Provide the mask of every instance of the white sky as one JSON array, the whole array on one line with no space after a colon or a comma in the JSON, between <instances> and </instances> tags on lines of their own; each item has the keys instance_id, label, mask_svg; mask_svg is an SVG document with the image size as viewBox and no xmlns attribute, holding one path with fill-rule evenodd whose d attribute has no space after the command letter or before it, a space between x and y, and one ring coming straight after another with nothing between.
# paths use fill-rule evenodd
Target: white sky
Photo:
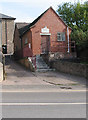
<instances>
[{"instance_id":1,"label":"white sky","mask_svg":"<svg viewBox=\"0 0 88 120\"><path fill-rule=\"evenodd\" d=\"M78 1L78 0L0 0L0 13L7 14L5 15L11 16L16 18L16 23L17 21L20 22L31 22L42 13L51 6L52 6L56 11L58 7L57 6L65 2L70 2L74 3ZM82 4L84 2L88 0L79 0Z\"/></svg>"}]
</instances>

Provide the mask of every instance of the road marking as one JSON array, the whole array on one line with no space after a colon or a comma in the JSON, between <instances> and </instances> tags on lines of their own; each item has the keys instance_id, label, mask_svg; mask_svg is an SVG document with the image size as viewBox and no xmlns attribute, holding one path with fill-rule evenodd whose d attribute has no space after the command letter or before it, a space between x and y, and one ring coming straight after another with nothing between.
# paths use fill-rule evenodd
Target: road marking
<instances>
[{"instance_id":1,"label":"road marking","mask_svg":"<svg viewBox=\"0 0 88 120\"><path fill-rule=\"evenodd\" d=\"M13 105L17 106L18 104L18 106L23 105L23 106L28 105L43 105L41 106L48 105L84 105L88 104L88 103L0 103L0 105L4 106L2 105L8 106L12 106Z\"/></svg>"},{"instance_id":2,"label":"road marking","mask_svg":"<svg viewBox=\"0 0 88 120\"><path fill-rule=\"evenodd\" d=\"M33 92L87 92L88 90L17 90L19 91L13 90L4 90L0 91L0 93L5 93L3 92L9 93L7 92L11 93L22 92L26 93Z\"/></svg>"}]
</instances>

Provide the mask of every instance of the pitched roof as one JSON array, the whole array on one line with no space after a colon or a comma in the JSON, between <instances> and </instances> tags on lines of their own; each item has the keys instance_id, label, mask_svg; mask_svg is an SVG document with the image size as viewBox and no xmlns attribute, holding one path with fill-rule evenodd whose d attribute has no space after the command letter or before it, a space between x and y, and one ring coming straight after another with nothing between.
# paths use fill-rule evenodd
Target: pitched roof
<instances>
[{"instance_id":1,"label":"pitched roof","mask_svg":"<svg viewBox=\"0 0 88 120\"><path fill-rule=\"evenodd\" d=\"M5 15L0 13L0 19L6 19L15 20L16 18L9 16Z\"/></svg>"},{"instance_id":2,"label":"pitched roof","mask_svg":"<svg viewBox=\"0 0 88 120\"><path fill-rule=\"evenodd\" d=\"M44 12L37 18L31 23L28 25L18 30L20 30L20 35L23 36L30 28L31 27L36 24L41 17L50 9L52 9L60 19L66 26L68 26L62 19L55 11L51 6L50 8L49 8ZM70 27L70 29L71 29L71 28Z\"/></svg>"},{"instance_id":3,"label":"pitched roof","mask_svg":"<svg viewBox=\"0 0 88 120\"><path fill-rule=\"evenodd\" d=\"M47 12L49 8L44 12L37 18L31 23L28 25L20 29L19 28L20 33L20 37L21 36L29 30L30 28L31 27L36 24L41 17Z\"/></svg>"},{"instance_id":4,"label":"pitched roof","mask_svg":"<svg viewBox=\"0 0 88 120\"><path fill-rule=\"evenodd\" d=\"M18 29L19 29L26 26L30 24L31 23L21 22L16 22L16 25Z\"/></svg>"}]
</instances>

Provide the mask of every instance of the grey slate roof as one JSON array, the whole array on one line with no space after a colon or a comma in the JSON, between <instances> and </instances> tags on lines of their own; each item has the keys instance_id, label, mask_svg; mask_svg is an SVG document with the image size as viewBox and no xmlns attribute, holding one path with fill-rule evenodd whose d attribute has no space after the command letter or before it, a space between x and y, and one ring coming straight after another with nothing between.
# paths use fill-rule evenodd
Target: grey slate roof
<instances>
[{"instance_id":1,"label":"grey slate roof","mask_svg":"<svg viewBox=\"0 0 88 120\"><path fill-rule=\"evenodd\" d=\"M23 35L23 31L25 27L26 26L30 25L30 23L20 22L16 23L15 25L17 28L21 37L22 33Z\"/></svg>"},{"instance_id":2,"label":"grey slate roof","mask_svg":"<svg viewBox=\"0 0 88 120\"><path fill-rule=\"evenodd\" d=\"M5 15L1 13L0 14L0 19L6 19L15 20L16 18L9 16Z\"/></svg>"},{"instance_id":3,"label":"grey slate roof","mask_svg":"<svg viewBox=\"0 0 88 120\"><path fill-rule=\"evenodd\" d=\"M20 29L25 26L29 25L31 23L21 22L16 22L16 25L18 29Z\"/></svg>"}]
</instances>

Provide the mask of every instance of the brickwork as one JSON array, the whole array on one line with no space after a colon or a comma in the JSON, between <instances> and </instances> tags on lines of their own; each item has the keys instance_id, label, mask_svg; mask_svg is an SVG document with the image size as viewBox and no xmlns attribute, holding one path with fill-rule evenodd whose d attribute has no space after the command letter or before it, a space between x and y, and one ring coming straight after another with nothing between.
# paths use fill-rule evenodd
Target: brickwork
<instances>
[{"instance_id":1,"label":"brickwork","mask_svg":"<svg viewBox=\"0 0 88 120\"><path fill-rule=\"evenodd\" d=\"M30 36L28 31L25 35L24 33L23 40L23 44L24 44L24 40L28 34L30 40L31 38L32 40L32 47L33 55L36 55L41 54L41 40L43 36L41 34L40 36L41 30L41 29L45 27L45 25L48 29L49 27L49 33L51 34L50 37L50 52L58 52L67 53L67 34L66 36L67 32L67 27L64 23L52 9L49 9L39 20L31 29L30 27L30 30L32 33ZM59 42L61 41L57 41L57 33L59 32L65 32L65 36L66 40L62 42L63 41ZM69 35L70 37L71 30L69 27ZM22 46L24 47L24 45Z\"/></svg>"},{"instance_id":2,"label":"brickwork","mask_svg":"<svg viewBox=\"0 0 88 120\"><path fill-rule=\"evenodd\" d=\"M33 54L33 53L32 49L33 51L32 46L32 35L31 31L29 31L23 36L22 41L22 43L23 47L22 45L23 49L23 57L29 57L30 55L30 58ZM25 41L27 38L27 43L25 43ZM30 47L29 45L30 43Z\"/></svg>"},{"instance_id":3,"label":"brickwork","mask_svg":"<svg viewBox=\"0 0 88 120\"><path fill-rule=\"evenodd\" d=\"M16 27L15 29L14 46L15 46L14 48L17 54L19 50L22 49L23 58L24 57L28 57L37 55L42 54L42 46L41 44L43 39L46 38L44 39L48 38L46 33L45 35L41 34L42 33L42 29L46 27L48 30L49 28L49 35L48 33L49 39L49 49L48 49L50 54L55 53L59 53L60 55L58 56L64 56L63 54L67 55L67 54L68 48L67 31L67 27L68 27L61 19L51 7L50 7L35 24L32 24L34 25L28 28L30 29L25 32L25 29L24 31L25 33L21 35L22 42L22 44L20 39L19 37L19 33ZM65 41L57 41L57 34L58 32L65 33ZM71 43L70 45L71 39L69 43L70 53L71 51ZM71 28L69 28L69 37L70 39ZM26 43L25 45L25 41L27 39ZM71 54L68 55L69 57Z\"/></svg>"}]
</instances>

